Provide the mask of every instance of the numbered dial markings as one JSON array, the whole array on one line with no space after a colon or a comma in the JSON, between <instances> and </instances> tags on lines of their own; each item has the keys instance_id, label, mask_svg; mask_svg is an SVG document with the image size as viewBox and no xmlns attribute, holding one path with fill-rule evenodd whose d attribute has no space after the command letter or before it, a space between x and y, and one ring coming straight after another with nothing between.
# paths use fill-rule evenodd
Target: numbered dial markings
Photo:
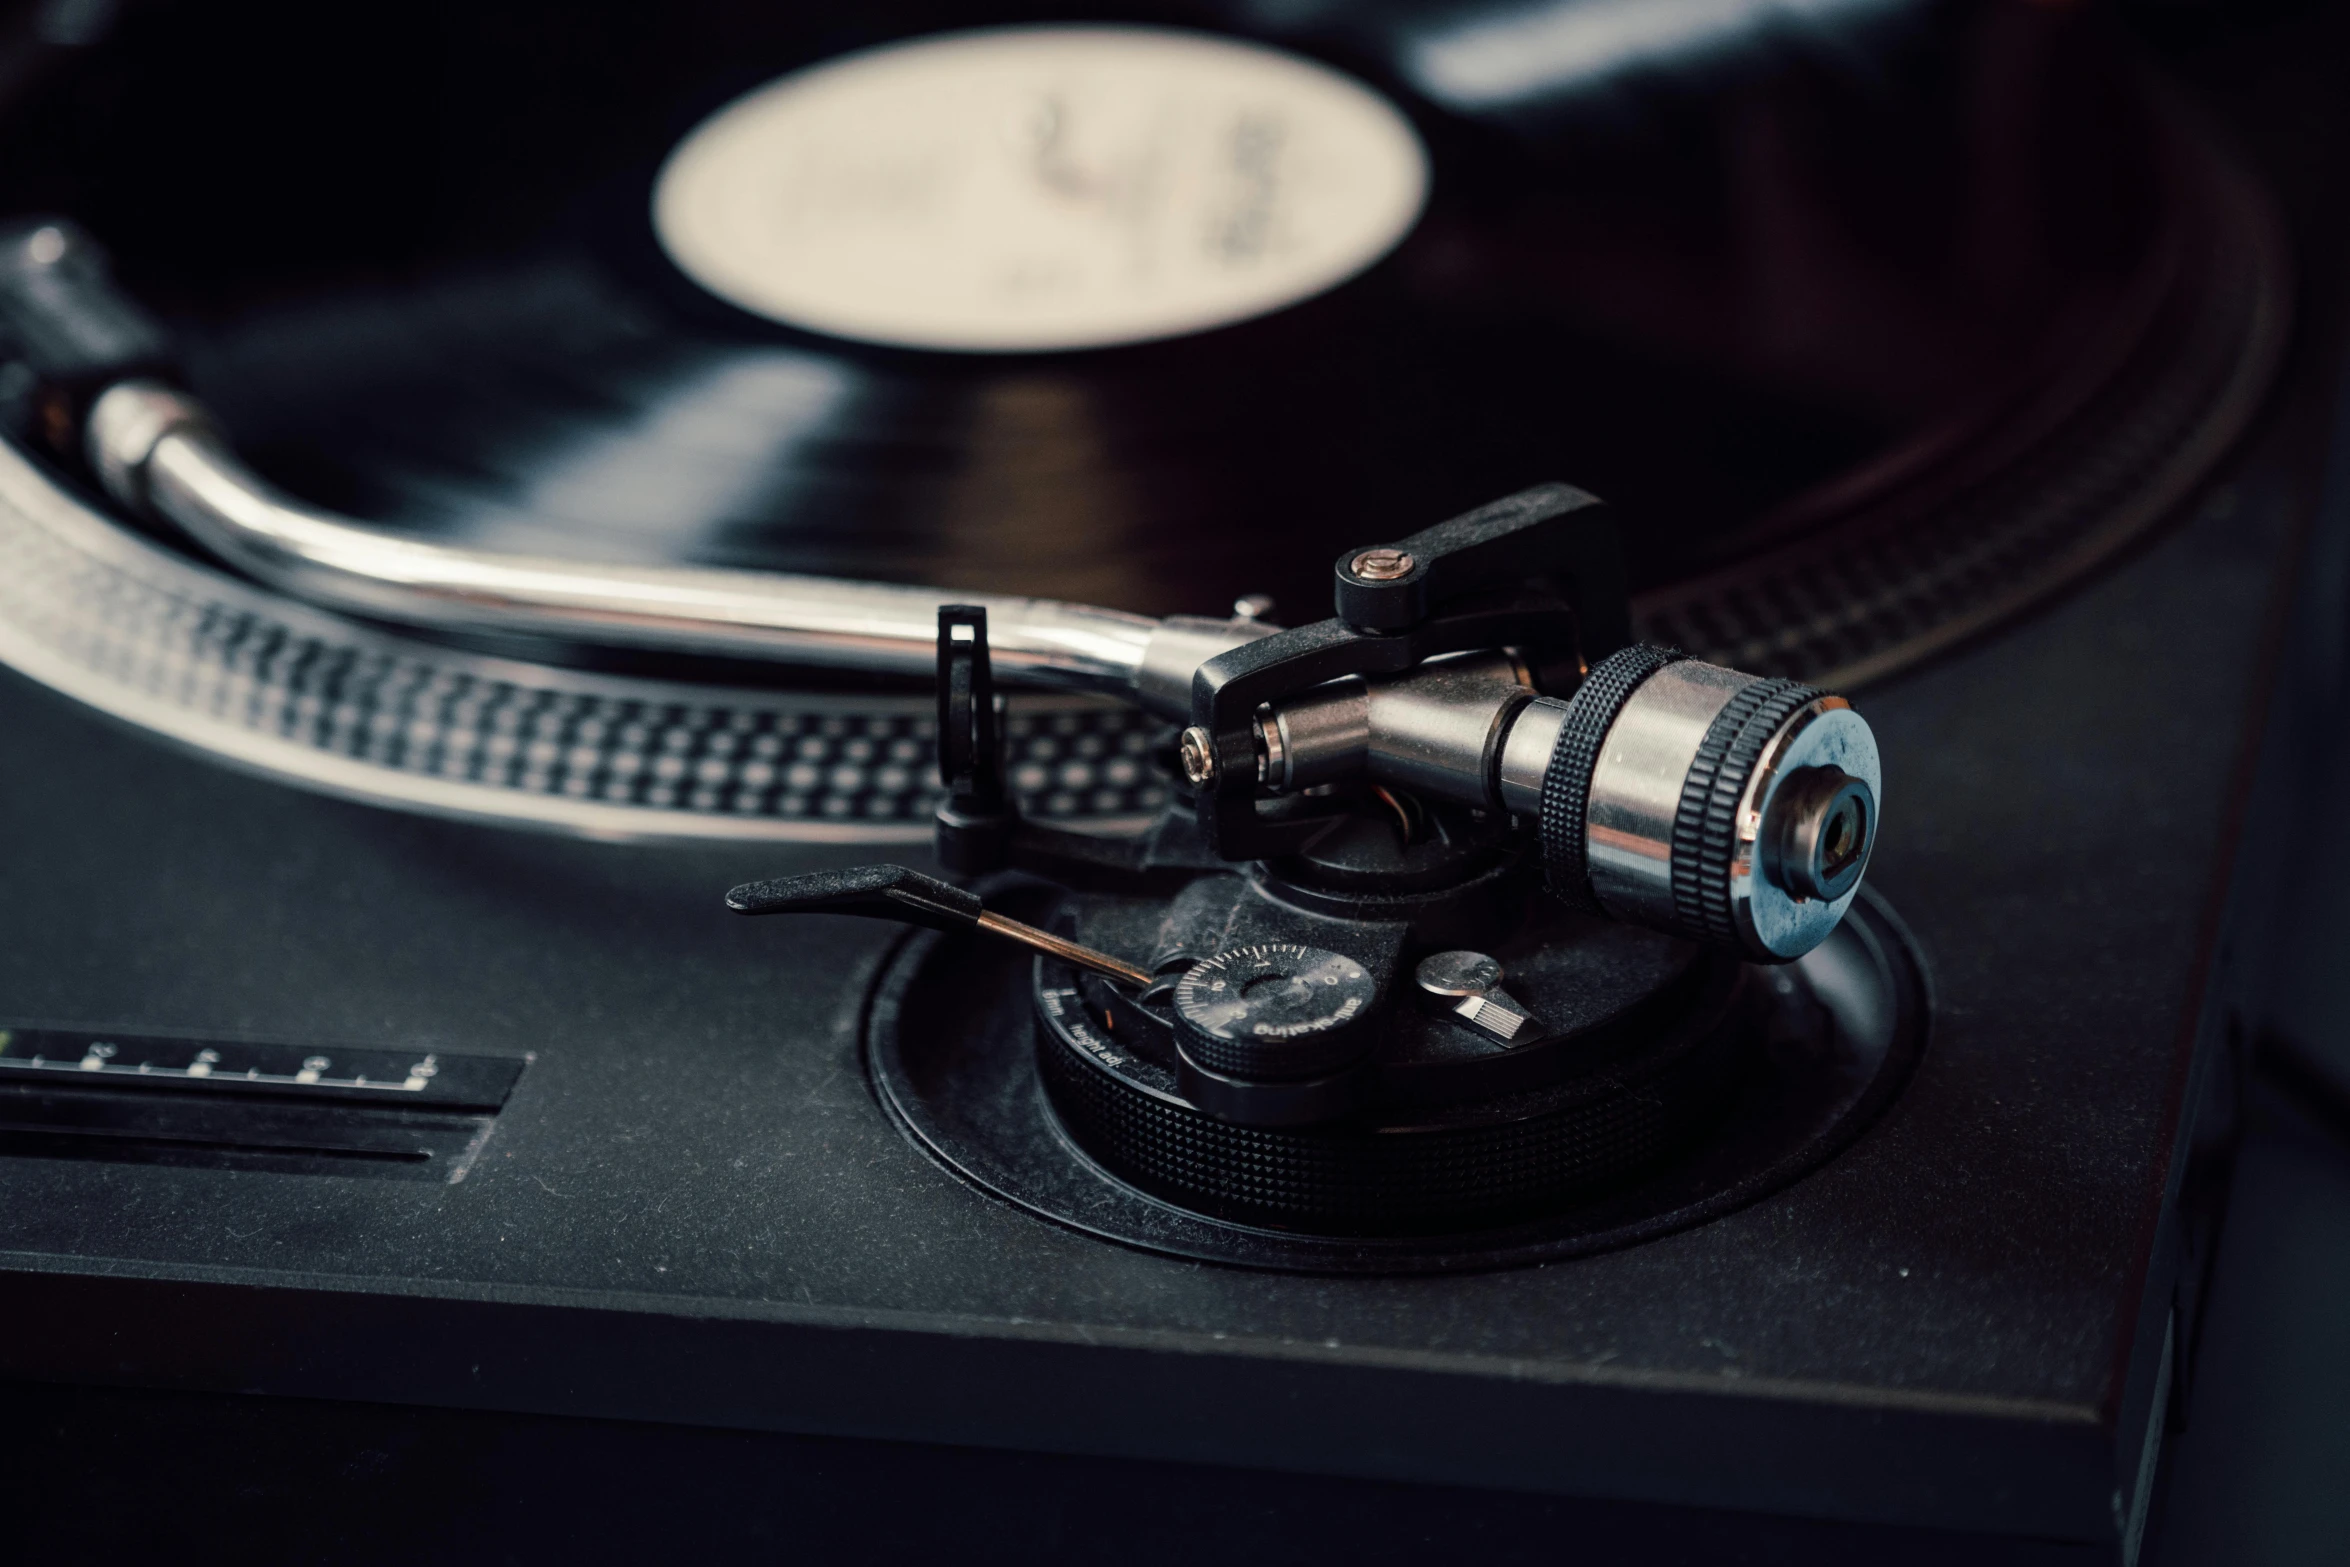
<instances>
[{"instance_id":1,"label":"numbered dial markings","mask_svg":"<svg viewBox=\"0 0 2350 1567\"><path fill-rule=\"evenodd\" d=\"M1221 953L1194 966L1175 987L1175 1004L1181 1019L1194 1032L1218 1041L1275 1044L1319 1038L1344 1030L1368 1012L1375 997L1375 981L1362 965L1342 954L1295 944L1263 944Z\"/></svg>"}]
</instances>

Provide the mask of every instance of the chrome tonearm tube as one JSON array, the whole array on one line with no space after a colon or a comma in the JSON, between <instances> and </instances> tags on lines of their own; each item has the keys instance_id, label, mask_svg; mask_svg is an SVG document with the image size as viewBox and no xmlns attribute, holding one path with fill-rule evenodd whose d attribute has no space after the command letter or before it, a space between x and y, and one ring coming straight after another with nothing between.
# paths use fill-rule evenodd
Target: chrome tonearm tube
<instances>
[{"instance_id":1,"label":"chrome tonearm tube","mask_svg":"<svg viewBox=\"0 0 2350 1567\"><path fill-rule=\"evenodd\" d=\"M110 497L127 508L160 517L227 563L290 595L349 613L444 631L511 632L696 654L917 676L931 674L939 591L929 588L721 568L607 566L478 550L403 537L308 505L279 491L242 463L196 401L158 380L130 380L106 388L89 406L84 456ZM1171 717L1187 711L1191 672L1206 658L1272 629L1247 620L1163 619L1046 599L997 595L957 595L988 608L998 669L1014 684L1120 695Z\"/></svg>"},{"instance_id":2,"label":"chrome tonearm tube","mask_svg":"<svg viewBox=\"0 0 2350 1567\"><path fill-rule=\"evenodd\" d=\"M1179 755L1208 849L1228 861L1294 854L1335 820L1313 801L1367 786L1517 820L1538 841L1552 890L1589 911L1784 961L1823 941L1851 902L1875 840L1882 784L1872 735L1843 698L1630 644L1621 562L1606 508L1579 490L1550 484L1386 545L1351 551L1335 565L1336 617L1289 631L1252 619L1155 618L1044 599L957 595L983 614L989 680L1109 694L1185 723ZM601 566L467 549L402 537L286 497L241 463L195 399L151 373L159 331L110 284L102 256L69 225L51 223L0 234L0 320L52 395L53 424L116 503L164 520L219 558L291 596L356 615L446 631L512 633L812 666L928 676L944 658L939 590L741 570Z\"/></svg>"}]
</instances>

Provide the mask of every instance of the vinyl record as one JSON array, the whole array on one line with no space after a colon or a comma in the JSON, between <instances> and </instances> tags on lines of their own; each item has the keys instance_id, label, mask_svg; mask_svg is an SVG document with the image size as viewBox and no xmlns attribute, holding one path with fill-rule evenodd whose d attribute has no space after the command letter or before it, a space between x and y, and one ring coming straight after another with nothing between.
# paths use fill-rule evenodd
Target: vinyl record
<instances>
[{"instance_id":1,"label":"vinyl record","mask_svg":"<svg viewBox=\"0 0 2350 1567\"><path fill-rule=\"evenodd\" d=\"M1485 5L1247 0L1087 8L891 2L854 8L495 0L321 9L278 0L149 0L114 11L0 85L0 213L65 213L113 251L120 280L173 328L187 379L250 463L300 498L412 536L602 563L712 563L1210 615L1253 593L1293 625L1326 615L1332 558L1557 477L1607 496L1625 523L1641 637L1742 669L1848 688L1970 637L2098 566L2190 497L2257 409L2284 342L2285 254L2263 192L2096 8L1993 0L1497 0ZM252 589L166 529L132 539L71 471L0 462L0 661L113 714L241 764L376 801L605 833L920 837L931 805L926 697L883 678L365 625ZM1053 818L1130 819L1160 803L1146 719L1055 698L1014 715L1011 772L1023 809Z\"/></svg>"},{"instance_id":2,"label":"vinyl record","mask_svg":"<svg viewBox=\"0 0 2350 1567\"><path fill-rule=\"evenodd\" d=\"M939 50L938 34L1025 20L1006 7L387 7L360 18L256 0L136 15L101 66L70 87L85 107L58 162L11 181L13 203L84 212L130 278L175 313L197 387L252 458L290 489L350 513L433 537L600 560L711 562L1083 599L1151 612L1216 611L1240 592L1270 592L1291 618L1321 614L1328 558L1359 540L1396 536L1494 495L1551 476L1608 495L1630 519L1643 584L1665 583L1735 551L1757 526L2018 400L2131 306L2161 229L2158 160L2144 110L2088 20L2021 6L1107 7L1089 17L1177 49L1223 40L1241 59L1292 61L1386 105L1427 150L1426 200L1399 241L1332 285L1155 340L1022 350L877 342L744 310L680 270L654 225L656 186L672 153L747 93L787 92L841 63ZM1231 139L1251 114L1276 141L1304 112L1278 82L1201 125L1089 125L1123 108L1045 45L1067 30L967 33L947 41L943 78L985 45L1028 54L1025 107L936 133L1042 193L1029 205L1084 241L1135 219L1114 188L1156 157L1247 160ZM1258 154L1266 181L1311 184L1316 169L1282 150Z\"/></svg>"}]
</instances>

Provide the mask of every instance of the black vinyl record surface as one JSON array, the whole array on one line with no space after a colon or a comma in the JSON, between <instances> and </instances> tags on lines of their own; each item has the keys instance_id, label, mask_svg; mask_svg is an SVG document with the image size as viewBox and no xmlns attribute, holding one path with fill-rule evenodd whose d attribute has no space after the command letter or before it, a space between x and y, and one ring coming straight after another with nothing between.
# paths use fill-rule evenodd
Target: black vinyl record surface
<instances>
[{"instance_id":1,"label":"black vinyl record surface","mask_svg":"<svg viewBox=\"0 0 2350 1567\"><path fill-rule=\"evenodd\" d=\"M1629 521L1637 580L1650 590L1907 495L1972 485L2124 376L2179 269L2157 115L2101 14L2036 6L1887 0L1792 8L1258 3L1033 12L999 5L764 6L478 3L323 10L262 0L134 7L112 36L13 104L0 206L71 212L115 249L123 277L183 332L191 381L256 465L303 497L415 533L546 555L741 565L1063 597L1152 612L1218 612L1239 592L1270 592L1289 621L1325 614L1328 560L1346 545L1396 536L1530 482L1566 477L1615 501ZM664 254L649 217L656 174L676 143L731 99L812 64L944 30L1063 20L1140 22L1248 39L1335 67L1407 115L1429 153L1427 206L1401 242L1360 274L1285 308L1160 342L1000 354L877 346L765 320L701 289Z\"/></svg>"}]
</instances>

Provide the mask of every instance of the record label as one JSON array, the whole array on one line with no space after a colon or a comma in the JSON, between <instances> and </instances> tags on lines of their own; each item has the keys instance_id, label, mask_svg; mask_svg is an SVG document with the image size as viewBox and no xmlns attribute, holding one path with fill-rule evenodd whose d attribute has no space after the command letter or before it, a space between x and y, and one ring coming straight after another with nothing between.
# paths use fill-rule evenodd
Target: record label
<instances>
[{"instance_id":1,"label":"record label","mask_svg":"<svg viewBox=\"0 0 2350 1567\"><path fill-rule=\"evenodd\" d=\"M994 29L935 37L852 55L784 78L721 109L673 150L653 191L655 232L670 258L698 284L751 313L836 336L904 347L1009 352L1094 348L1181 335L1255 318L1325 291L1374 265L1412 229L1428 191L1428 156L1406 117L1370 89L1321 65L1269 48L1165 29L1103 26Z\"/></svg>"}]
</instances>

